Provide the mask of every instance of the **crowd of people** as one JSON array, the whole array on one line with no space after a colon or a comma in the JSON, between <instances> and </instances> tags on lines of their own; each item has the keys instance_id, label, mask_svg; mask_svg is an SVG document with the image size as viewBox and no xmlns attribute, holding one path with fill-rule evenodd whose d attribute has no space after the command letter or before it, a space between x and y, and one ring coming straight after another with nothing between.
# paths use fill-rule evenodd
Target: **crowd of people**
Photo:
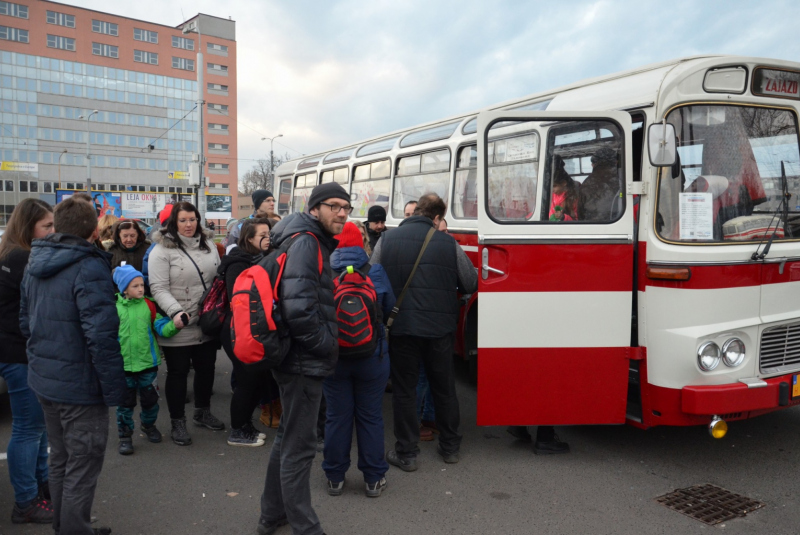
<instances>
[{"instance_id":1,"label":"crowd of people","mask_svg":"<svg viewBox=\"0 0 800 535\"><path fill-rule=\"evenodd\" d=\"M408 472L417 470L418 441L439 439L437 451L445 463L459 463L462 438L452 359L461 295L477 290L477 271L456 241L447 234L445 201L431 193L405 205L405 218L396 229L387 230L384 207L371 206L365 225L347 219L352 210L349 193L336 182L314 187L305 211L281 218L274 213L274 197L266 189L253 192L254 214L230 226L223 244L215 244L213 232L203 228L198 210L187 201L166 206L148 237L135 220L99 221L89 196L78 194L53 207L29 198L16 206L0 245L0 341L7 349L0 361L0 373L9 384L13 423L8 455L10 477L15 494L12 522L52 523L56 533L110 533L110 528L92 528L90 512L107 445L110 407L116 407L119 454L133 455L134 410L140 404L140 428L147 442L163 441L156 424L159 412L158 369L164 359L167 368L164 390L170 422L169 439L178 446L192 445L185 412L188 376L193 369L194 426L226 431L226 424L210 410L217 352L220 346L234 364L227 442L230 446L264 447L267 437L251 421L260 405L262 424L276 430L268 464L256 533L271 534L287 522L297 534L319 535L323 530L311 504L310 475L314 455L321 450L329 496L343 493L354 429L366 496L379 497L386 487L389 464ZM230 297L240 274L263 261L276 250L286 254L275 302L289 337L288 354L273 369L246 367L235 353L230 309L217 336L206 334L197 323L204 293L218 278ZM355 277L377 322L369 324L371 335L359 353L342 340L341 294L348 277ZM391 392L395 445L385 451L382 403L385 390ZM549 428L540 428L536 446L543 454L569 451ZM516 438L531 440L525 428L508 429Z\"/></svg>"}]
</instances>

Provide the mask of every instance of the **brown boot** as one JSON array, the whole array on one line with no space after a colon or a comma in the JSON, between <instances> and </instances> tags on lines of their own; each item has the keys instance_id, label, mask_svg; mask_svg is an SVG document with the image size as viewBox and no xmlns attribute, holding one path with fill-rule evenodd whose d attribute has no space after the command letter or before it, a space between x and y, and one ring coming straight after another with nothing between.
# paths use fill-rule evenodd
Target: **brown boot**
<instances>
[{"instance_id":1,"label":"brown boot","mask_svg":"<svg viewBox=\"0 0 800 535\"><path fill-rule=\"evenodd\" d=\"M261 406L262 411L260 416L259 420L263 425L269 428L271 423L271 413L270 404L265 404Z\"/></svg>"},{"instance_id":2,"label":"brown boot","mask_svg":"<svg viewBox=\"0 0 800 535\"><path fill-rule=\"evenodd\" d=\"M280 419L282 414L282 408L280 398L271 403L271 422L269 427L274 428L278 428L280 423Z\"/></svg>"}]
</instances>

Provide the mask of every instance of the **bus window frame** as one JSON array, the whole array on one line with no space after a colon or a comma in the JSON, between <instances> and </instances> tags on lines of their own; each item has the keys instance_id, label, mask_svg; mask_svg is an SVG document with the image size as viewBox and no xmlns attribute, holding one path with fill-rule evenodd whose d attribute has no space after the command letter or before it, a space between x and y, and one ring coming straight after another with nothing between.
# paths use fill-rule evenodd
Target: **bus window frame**
<instances>
[{"instance_id":1,"label":"bus window frame","mask_svg":"<svg viewBox=\"0 0 800 535\"><path fill-rule=\"evenodd\" d=\"M391 156L386 156L361 162L353 163L350 172L350 184L357 182L365 182L377 180L393 179L393 160ZM389 176L385 177L375 178L370 177L369 179L361 180L356 180L355 177L356 168L365 165L370 165L385 160L389 160Z\"/></svg>"},{"instance_id":2,"label":"bus window frame","mask_svg":"<svg viewBox=\"0 0 800 535\"><path fill-rule=\"evenodd\" d=\"M391 168L392 178L390 191L389 208L387 213L392 211L392 205L394 198L395 186L398 176L402 178L435 174L448 173L448 188L451 189L454 182L453 150L448 144L442 146L396 154ZM447 149L449 156L449 162L447 171L442 170L434 171L421 172L414 174L410 174L398 175L398 168L400 159L409 157L420 156L420 171L422 168L422 156L429 153L442 151ZM403 219L403 215L391 215L396 219ZM447 198L451 197L448 192Z\"/></svg>"},{"instance_id":3,"label":"bus window frame","mask_svg":"<svg viewBox=\"0 0 800 535\"><path fill-rule=\"evenodd\" d=\"M298 189L297 183L297 179L302 176L315 175L314 183L311 185L305 185L301 187L301 189L312 188L318 185L319 178L319 174L316 170L311 172L299 173L295 172L293 176L293 184L291 200L291 211L293 214L296 210L294 205L295 197L295 193Z\"/></svg>"},{"instance_id":4,"label":"bus window frame","mask_svg":"<svg viewBox=\"0 0 800 535\"><path fill-rule=\"evenodd\" d=\"M342 169L347 170L346 176L348 180L344 183L336 182L344 187L350 184L350 180L351 174L350 175L349 165L346 164L335 167L323 169L319 170L319 176L318 183L323 185L323 175L327 172L333 172L335 175L335 171Z\"/></svg>"},{"instance_id":5,"label":"bus window frame","mask_svg":"<svg viewBox=\"0 0 800 535\"><path fill-rule=\"evenodd\" d=\"M475 169L476 175L476 185L475 183L476 193L479 186L477 180L477 172L478 168L477 161L477 139L470 141L464 140L456 146L454 151L455 155L454 163L452 171L450 203L448 207L448 213L454 220L463 221L477 221L478 218L477 213L474 218L460 217L456 217L452 208L455 206L455 186L457 172L461 169ZM460 151L469 146L475 146L476 154L476 163L474 167L471 166L462 168L458 168L458 160Z\"/></svg>"},{"instance_id":6,"label":"bus window frame","mask_svg":"<svg viewBox=\"0 0 800 535\"><path fill-rule=\"evenodd\" d=\"M282 216L290 214L292 209L292 205L294 186L294 173L289 174L278 176L277 189L278 198L276 203L278 209L277 213ZM287 180L289 181L289 203L288 201L285 214L280 214L280 207L281 183Z\"/></svg>"}]
</instances>

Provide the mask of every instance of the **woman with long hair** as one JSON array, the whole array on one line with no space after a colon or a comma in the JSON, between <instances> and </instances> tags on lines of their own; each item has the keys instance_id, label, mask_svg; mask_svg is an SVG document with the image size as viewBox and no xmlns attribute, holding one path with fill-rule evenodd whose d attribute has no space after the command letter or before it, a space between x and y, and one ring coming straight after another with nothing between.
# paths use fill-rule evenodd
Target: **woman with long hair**
<instances>
[{"instance_id":1,"label":"woman with long hair","mask_svg":"<svg viewBox=\"0 0 800 535\"><path fill-rule=\"evenodd\" d=\"M19 315L23 275L30 255L32 241L53 233L53 209L45 201L29 198L20 202L13 212L0 243L0 344L3 349L0 353L0 374L7 382L12 415L12 434L7 450L9 475L15 494L15 504L12 514L12 523L48 523L53 521L53 511L49 501L47 436L43 411L35 394L28 386L28 362L26 352L26 340L21 331Z\"/></svg>"},{"instance_id":2,"label":"woman with long hair","mask_svg":"<svg viewBox=\"0 0 800 535\"><path fill-rule=\"evenodd\" d=\"M223 324L223 328L220 336L223 348L233 364L233 394L230 407L231 427L228 444L232 446L263 446L265 436L257 431L251 421L252 415L262 396L266 390L268 401L272 401L277 395L277 385L270 371L250 371L235 357L231 343L230 312ZM241 273L255 264L270 251L270 230L274 222L265 218L246 219L243 223L237 243L222 260L217 274L224 277L229 298L233 295L236 280Z\"/></svg>"},{"instance_id":3,"label":"woman with long hair","mask_svg":"<svg viewBox=\"0 0 800 535\"><path fill-rule=\"evenodd\" d=\"M167 364L165 392L172 425L171 438L177 445L188 446L193 442L187 430L184 406L186 397L188 373L191 364L194 370L194 388L195 406L193 423L214 430L224 430L224 424L210 413L210 400L213 388L216 354L218 342L202 332L198 324L201 300L205 291L212 283L220 261L211 230L203 229L199 212L190 202L179 202L174 207L164 227L152 234L155 245L149 256L149 283L154 300L182 332L171 338L158 338Z\"/></svg>"},{"instance_id":4,"label":"woman with long hair","mask_svg":"<svg viewBox=\"0 0 800 535\"><path fill-rule=\"evenodd\" d=\"M108 248L108 252L112 254L111 266L112 270L120 265L124 262L128 265L133 266L136 270L141 272L143 267L143 260L146 252L150 245L143 230L136 222L131 220L121 219L114 224L112 228L112 236L113 244Z\"/></svg>"},{"instance_id":5,"label":"woman with long hair","mask_svg":"<svg viewBox=\"0 0 800 535\"><path fill-rule=\"evenodd\" d=\"M98 237L107 251L113 243L113 225L120 219L112 214L105 214L98 219Z\"/></svg>"}]
</instances>

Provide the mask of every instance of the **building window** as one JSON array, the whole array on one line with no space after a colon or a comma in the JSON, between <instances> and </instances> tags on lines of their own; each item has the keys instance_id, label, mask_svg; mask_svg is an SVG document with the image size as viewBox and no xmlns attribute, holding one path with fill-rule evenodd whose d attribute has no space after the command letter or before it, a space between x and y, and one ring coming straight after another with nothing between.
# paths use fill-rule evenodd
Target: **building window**
<instances>
[{"instance_id":1,"label":"building window","mask_svg":"<svg viewBox=\"0 0 800 535\"><path fill-rule=\"evenodd\" d=\"M165 191L165 187L163 186L158 186L157 188L157 192L162 193Z\"/></svg>"},{"instance_id":2,"label":"building window","mask_svg":"<svg viewBox=\"0 0 800 535\"><path fill-rule=\"evenodd\" d=\"M158 44L158 33L153 31L143 30L145 29L134 28L134 38L135 40Z\"/></svg>"},{"instance_id":3,"label":"building window","mask_svg":"<svg viewBox=\"0 0 800 535\"><path fill-rule=\"evenodd\" d=\"M208 148L212 150L229 150L229 145L227 144L215 143L208 143Z\"/></svg>"},{"instance_id":4,"label":"building window","mask_svg":"<svg viewBox=\"0 0 800 535\"><path fill-rule=\"evenodd\" d=\"M138 50L134 50L134 62L148 63L154 65L158 65L158 54L153 52L149 52Z\"/></svg>"},{"instance_id":5,"label":"building window","mask_svg":"<svg viewBox=\"0 0 800 535\"><path fill-rule=\"evenodd\" d=\"M224 65L216 64L212 63L208 63L207 66L209 70L216 70L220 71L225 72L227 73L228 69L228 67Z\"/></svg>"},{"instance_id":6,"label":"building window","mask_svg":"<svg viewBox=\"0 0 800 535\"><path fill-rule=\"evenodd\" d=\"M75 28L75 16L63 13L48 10L46 13L46 20L48 24L51 24L63 26L71 28Z\"/></svg>"},{"instance_id":7,"label":"building window","mask_svg":"<svg viewBox=\"0 0 800 535\"><path fill-rule=\"evenodd\" d=\"M228 169L229 165L230 164L212 163L208 163L209 169L226 170Z\"/></svg>"},{"instance_id":8,"label":"building window","mask_svg":"<svg viewBox=\"0 0 800 535\"><path fill-rule=\"evenodd\" d=\"M39 183L35 181L30 181L29 184L29 189L31 193L38 193L39 189Z\"/></svg>"},{"instance_id":9,"label":"building window","mask_svg":"<svg viewBox=\"0 0 800 535\"><path fill-rule=\"evenodd\" d=\"M71 51L76 51L75 43L75 39L61 36L47 34L47 47L54 48Z\"/></svg>"},{"instance_id":10,"label":"building window","mask_svg":"<svg viewBox=\"0 0 800 535\"><path fill-rule=\"evenodd\" d=\"M212 131L216 130L217 131L228 131L228 125L221 124L209 123L208 126L209 130Z\"/></svg>"},{"instance_id":11,"label":"building window","mask_svg":"<svg viewBox=\"0 0 800 535\"><path fill-rule=\"evenodd\" d=\"M176 36L172 36L172 47L177 48L188 50L194 50L194 41L191 39Z\"/></svg>"},{"instance_id":12,"label":"building window","mask_svg":"<svg viewBox=\"0 0 800 535\"><path fill-rule=\"evenodd\" d=\"M103 21L98 20L94 19L92 22L92 31L96 33L100 33L109 35L114 36L118 36L118 25L114 23Z\"/></svg>"},{"instance_id":13,"label":"building window","mask_svg":"<svg viewBox=\"0 0 800 535\"><path fill-rule=\"evenodd\" d=\"M113 192L116 191L118 191L117 186L118 185L112 184L109 185L109 190Z\"/></svg>"},{"instance_id":14,"label":"building window","mask_svg":"<svg viewBox=\"0 0 800 535\"><path fill-rule=\"evenodd\" d=\"M207 48L209 51L214 50L222 52L228 52L228 47L224 45L221 45L213 43L207 43Z\"/></svg>"},{"instance_id":15,"label":"building window","mask_svg":"<svg viewBox=\"0 0 800 535\"><path fill-rule=\"evenodd\" d=\"M28 182L26 181L20 180L19 183L19 191L27 193L28 191Z\"/></svg>"},{"instance_id":16,"label":"building window","mask_svg":"<svg viewBox=\"0 0 800 535\"><path fill-rule=\"evenodd\" d=\"M28 8L27 6L9 2L0 1L0 15L6 15L20 18L25 19L29 19L28 12Z\"/></svg>"},{"instance_id":17,"label":"building window","mask_svg":"<svg viewBox=\"0 0 800 535\"><path fill-rule=\"evenodd\" d=\"M181 187L176 187L177 193L182 193L183 188Z\"/></svg>"},{"instance_id":18,"label":"building window","mask_svg":"<svg viewBox=\"0 0 800 535\"><path fill-rule=\"evenodd\" d=\"M51 182L43 182L42 185L42 192L45 193L53 193L53 183Z\"/></svg>"},{"instance_id":19,"label":"building window","mask_svg":"<svg viewBox=\"0 0 800 535\"><path fill-rule=\"evenodd\" d=\"M190 59L176 57L172 57L172 67L178 69L186 70L190 71L194 71L195 65L195 61Z\"/></svg>"},{"instance_id":20,"label":"building window","mask_svg":"<svg viewBox=\"0 0 800 535\"><path fill-rule=\"evenodd\" d=\"M118 58L118 47L111 45L99 43L92 43L92 53L95 55L108 57L113 58Z\"/></svg>"},{"instance_id":21,"label":"building window","mask_svg":"<svg viewBox=\"0 0 800 535\"><path fill-rule=\"evenodd\" d=\"M210 91L216 91L220 93L220 94L227 95L228 93L228 86L226 85L217 84L213 83L208 83L206 88Z\"/></svg>"},{"instance_id":22,"label":"building window","mask_svg":"<svg viewBox=\"0 0 800 535\"><path fill-rule=\"evenodd\" d=\"M228 105L216 104L208 104L208 109L213 112L216 112L221 114L228 115Z\"/></svg>"},{"instance_id":23,"label":"building window","mask_svg":"<svg viewBox=\"0 0 800 535\"><path fill-rule=\"evenodd\" d=\"M0 26L0 39L19 42L24 43L29 43L29 38L28 31L20 29L3 26Z\"/></svg>"},{"instance_id":24,"label":"building window","mask_svg":"<svg viewBox=\"0 0 800 535\"><path fill-rule=\"evenodd\" d=\"M192 194L194 193L194 189L191 187L187 187L186 189L186 193L188 194Z\"/></svg>"},{"instance_id":25,"label":"building window","mask_svg":"<svg viewBox=\"0 0 800 535\"><path fill-rule=\"evenodd\" d=\"M168 189L168 193L174 193L176 192L176 188L173 186L169 186Z\"/></svg>"}]
</instances>

